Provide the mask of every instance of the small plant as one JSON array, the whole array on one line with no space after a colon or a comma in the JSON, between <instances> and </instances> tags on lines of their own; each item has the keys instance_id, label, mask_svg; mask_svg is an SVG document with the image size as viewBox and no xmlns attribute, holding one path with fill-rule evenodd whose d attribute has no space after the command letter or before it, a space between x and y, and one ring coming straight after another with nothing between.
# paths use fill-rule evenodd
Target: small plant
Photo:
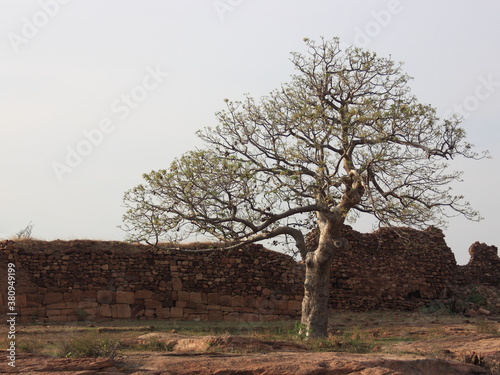
<instances>
[{"instance_id":1,"label":"small plant","mask_svg":"<svg viewBox=\"0 0 500 375\"><path fill-rule=\"evenodd\" d=\"M499 330L496 324L495 323L483 320L477 323L476 330L477 333L490 334L498 334Z\"/></svg>"},{"instance_id":2,"label":"small plant","mask_svg":"<svg viewBox=\"0 0 500 375\"><path fill-rule=\"evenodd\" d=\"M38 353L43 346L41 342L37 340L33 339L27 339L23 338L17 341L17 347L19 351L27 353Z\"/></svg>"},{"instance_id":3,"label":"small plant","mask_svg":"<svg viewBox=\"0 0 500 375\"><path fill-rule=\"evenodd\" d=\"M466 296L465 300L478 306L481 306L485 304L486 303L487 297L478 292L476 289L474 289Z\"/></svg>"},{"instance_id":4,"label":"small plant","mask_svg":"<svg viewBox=\"0 0 500 375\"><path fill-rule=\"evenodd\" d=\"M160 340L156 338L152 338L147 342L138 346L139 349L149 351L166 351L170 352L174 350L175 342L170 342L160 341Z\"/></svg>"},{"instance_id":5,"label":"small plant","mask_svg":"<svg viewBox=\"0 0 500 375\"><path fill-rule=\"evenodd\" d=\"M67 358L72 357L108 357L112 358L116 355L116 351L120 346L119 341L108 339L110 338L99 338L96 333L91 333L75 337L64 343L62 345L58 354L61 357Z\"/></svg>"},{"instance_id":6,"label":"small plant","mask_svg":"<svg viewBox=\"0 0 500 375\"><path fill-rule=\"evenodd\" d=\"M32 237L32 230L34 226L34 223L33 225L31 221L25 228L16 233L16 238L19 239L31 239Z\"/></svg>"},{"instance_id":7,"label":"small plant","mask_svg":"<svg viewBox=\"0 0 500 375\"><path fill-rule=\"evenodd\" d=\"M78 316L78 321L85 321L89 315L89 314L86 310L78 309L76 311L77 318Z\"/></svg>"}]
</instances>

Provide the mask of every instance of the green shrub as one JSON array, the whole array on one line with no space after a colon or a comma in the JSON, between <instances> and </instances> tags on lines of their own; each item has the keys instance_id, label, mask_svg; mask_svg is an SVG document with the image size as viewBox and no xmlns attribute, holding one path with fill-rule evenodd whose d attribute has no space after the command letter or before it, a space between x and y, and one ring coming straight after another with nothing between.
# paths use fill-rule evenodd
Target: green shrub
<instances>
[{"instance_id":1,"label":"green shrub","mask_svg":"<svg viewBox=\"0 0 500 375\"><path fill-rule=\"evenodd\" d=\"M120 347L120 343L116 340L112 340L108 338L99 338L97 333L91 333L78 336L73 338L68 341L63 343L58 356L65 357L108 357L113 358L116 354L116 350Z\"/></svg>"}]
</instances>

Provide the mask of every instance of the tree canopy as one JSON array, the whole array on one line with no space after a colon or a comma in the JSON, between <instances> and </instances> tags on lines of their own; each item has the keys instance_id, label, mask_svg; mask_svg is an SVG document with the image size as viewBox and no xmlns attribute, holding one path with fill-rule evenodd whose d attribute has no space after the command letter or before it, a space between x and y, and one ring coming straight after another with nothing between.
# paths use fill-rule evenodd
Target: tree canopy
<instances>
[{"instance_id":1,"label":"tree canopy","mask_svg":"<svg viewBox=\"0 0 500 375\"><path fill-rule=\"evenodd\" d=\"M342 49L338 39L316 42L306 39L307 53L292 53L292 62L296 70L290 81L259 100L249 97L242 101L226 101L226 109L216 114L218 125L199 131L199 135L206 144L205 148L189 152L172 162L169 169L149 172L143 176L145 182L127 192L124 200L128 208L124 219L132 239L150 242L183 240L195 232L210 236L230 246L285 235L293 239L302 256L305 257L304 232L316 224L315 213L333 213L341 221L360 213L372 214L384 225L404 225L421 228L430 225L442 225L449 215L461 214L470 219L479 219L478 215L460 195L454 195L450 183L460 179L461 172L449 170L447 161L457 156L479 158L466 139L458 117L439 119L432 105L420 104L409 88L410 77L402 71L402 64L355 47Z\"/></svg>"}]
</instances>

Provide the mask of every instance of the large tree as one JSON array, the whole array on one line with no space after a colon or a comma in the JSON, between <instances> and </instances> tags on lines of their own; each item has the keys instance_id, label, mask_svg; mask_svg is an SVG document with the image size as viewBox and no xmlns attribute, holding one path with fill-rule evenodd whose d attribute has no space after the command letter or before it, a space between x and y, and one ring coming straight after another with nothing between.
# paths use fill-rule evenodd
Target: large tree
<instances>
[{"instance_id":1,"label":"large tree","mask_svg":"<svg viewBox=\"0 0 500 375\"><path fill-rule=\"evenodd\" d=\"M450 184L460 178L460 173L448 170L447 160L457 156L476 158L457 117L440 120L432 106L419 103L407 87L410 77L402 72L401 64L354 47L342 49L338 39L316 42L306 39L306 54L292 53L292 62L297 72L288 83L257 101L250 97L240 102L226 101L227 108L217 114L218 125L198 132L207 147L186 154L172 162L169 169L156 171L143 175L146 182L126 192L124 201L129 208L124 218L132 239L146 241L165 239L179 241L196 232L214 237L228 248L284 235L294 243L306 266L302 319L307 335L324 337L327 333L330 268L334 254L349 247L348 241L341 236L341 228L346 219L362 213L371 214L383 225L403 225L422 228L431 225L440 225L450 215L461 214L470 219L479 219L478 214L461 197L453 194ZM304 235L313 225L320 229L317 249L307 249Z\"/></svg>"}]
</instances>

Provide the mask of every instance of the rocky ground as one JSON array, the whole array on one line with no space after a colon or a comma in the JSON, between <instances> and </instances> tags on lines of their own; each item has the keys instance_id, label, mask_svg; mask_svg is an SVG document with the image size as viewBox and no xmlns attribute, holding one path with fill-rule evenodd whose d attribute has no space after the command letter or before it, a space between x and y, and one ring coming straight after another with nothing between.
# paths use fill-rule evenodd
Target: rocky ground
<instances>
[{"instance_id":1,"label":"rocky ground","mask_svg":"<svg viewBox=\"0 0 500 375\"><path fill-rule=\"evenodd\" d=\"M94 330L99 337L119 338L120 346L114 358L60 358L49 355L39 348L31 353L20 352L16 354L16 367L9 367L5 359L8 354L5 350L0 353L0 373L75 375L108 374L164 375L185 374L236 374L240 375L261 374L362 374L366 375L413 374L431 375L476 374L500 374L500 319L496 317L474 320L469 318L417 317L413 315L396 314L389 316L384 315L342 316L332 328L329 340L319 341L313 345L295 339L283 340L288 336L274 337L257 332L245 332L245 335L225 334L199 334L183 331L182 325L174 330L163 327L113 327L95 323L83 326L41 326L26 327L21 335L41 342L52 336L52 341L61 340L70 334L77 335L86 330Z\"/></svg>"}]
</instances>

